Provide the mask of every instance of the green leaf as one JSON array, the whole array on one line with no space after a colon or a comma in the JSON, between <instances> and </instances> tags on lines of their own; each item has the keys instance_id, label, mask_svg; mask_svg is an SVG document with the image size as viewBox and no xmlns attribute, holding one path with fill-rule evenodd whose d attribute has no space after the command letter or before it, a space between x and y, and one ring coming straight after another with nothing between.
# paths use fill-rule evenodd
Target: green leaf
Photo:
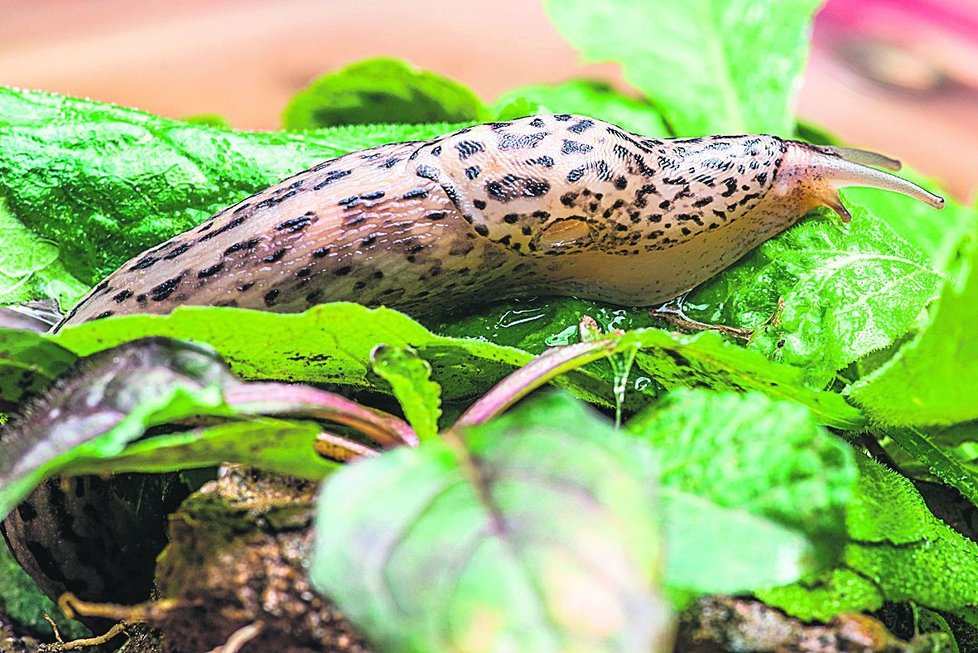
<instances>
[{"instance_id":1,"label":"green leaf","mask_svg":"<svg viewBox=\"0 0 978 653\"><path fill-rule=\"evenodd\" d=\"M10 210L0 193L0 304L20 303L40 298L53 298L63 305L68 305L87 291L89 286L66 270L60 245L33 231L18 220Z\"/></svg>"},{"instance_id":2,"label":"green leaf","mask_svg":"<svg viewBox=\"0 0 978 653\"><path fill-rule=\"evenodd\" d=\"M515 368L527 364L533 357L525 351L473 338L458 338L435 335L402 313L389 309L369 309L349 302L320 305L300 314L277 314L222 307L183 307L166 316L135 315L111 317L63 329L48 338L80 356L143 337L160 336L205 343L217 350L237 375L247 380L266 379L295 382L332 383L384 390L371 376L370 352L378 345L412 348L432 366L432 379L441 386L445 400L462 401L478 397ZM653 329L637 330L625 336L620 349L643 348L649 352L635 357L639 367L670 388L703 385L724 389L756 389L776 397L789 398L810 406L822 423L852 430L864 423L861 414L837 394L804 388L801 370L764 360L762 356L725 342L715 333L686 336ZM591 402L615 407L616 368L601 361L558 378L558 383ZM638 377L625 395L638 398L655 391L647 377ZM262 346L254 347L255 333L262 334Z\"/></svg>"},{"instance_id":3,"label":"green leaf","mask_svg":"<svg viewBox=\"0 0 978 653\"><path fill-rule=\"evenodd\" d=\"M621 94L605 82L586 80L573 80L557 85L531 85L516 88L501 95L496 101L495 106L499 119L507 120L535 113L580 113L614 123L628 130L650 137L669 137L669 132L657 110L648 102Z\"/></svg>"},{"instance_id":4,"label":"green leaf","mask_svg":"<svg viewBox=\"0 0 978 653\"><path fill-rule=\"evenodd\" d=\"M690 337L655 329L635 329L624 336L623 343L633 342L641 349L635 356L635 366L668 389L704 387L720 390L757 391L776 399L789 399L809 407L818 423L846 430L857 430L865 421L860 412L835 393L809 389L803 382L804 372L801 368L774 363L755 352L727 343L716 332L702 332Z\"/></svg>"},{"instance_id":5,"label":"green leaf","mask_svg":"<svg viewBox=\"0 0 978 653\"><path fill-rule=\"evenodd\" d=\"M478 122L486 114L486 110L477 96L465 86L432 72L418 69L399 59L377 58L357 62L320 77L294 96L285 110L283 118L285 130L304 130L343 125L382 123L401 123L412 124L446 122Z\"/></svg>"},{"instance_id":6,"label":"green leaf","mask_svg":"<svg viewBox=\"0 0 978 653\"><path fill-rule=\"evenodd\" d=\"M918 462L926 466L927 471L957 490L974 505L978 505L978 475L955 458L952 451L935 444L928 435L912 428L887 429L887 435L914 458Z\"/></svg>"},{"instance_id":7,"label":"green leaf","mask_svg":"<svg viewBox=\"0 0 978 653\"><path fill-rule=\"evenodd\" d=\"M149 427L189 416L227 414L220 389L234 381L222 363L211 352L183 344L156 340L135 343L125 348L96 355L84 361L51 390L24 409L22 419L4 426L4 445L0 450L0 515L5 516L40 482L59 471L72 461L83 458L110 458L118 454Z\"/></svg>"},{"instance_id":8,"label":"green leaf","mask_svg":"<svg viewBox=\"0 0 978 653\"><path fill-rule=\"evenodd\" d=\"M945 196L945 207L940 211L935 211L932 207L902 194L867 188L848 188L843 191L846 199L853 204L866 207L872 214L883 219L894 232L924 255L933 269L946 272L953 262L958 245L967 232L974 233L978 226L978 211L958 202L932 180L911 169L903 168L900 175L939 195Z\"/></svg>"},{"instance_id":9,"label":"green leaf","mask_svg":"<svg viewBox=\"0 0 978 653\"><path fill-rule=\"evenodd\" d=\"M0 402L14 403L47 387L71 366L78 357L59 345L48 340L44 335L25 330L0 328Z\"/></svg>"},{"instance_id":10,"label":"green leaf","mask_svg":"<svg viewBox=\"0 0 978 653\"><path fill-rule=\"evenodd\" d=\"M928 302L937 294L942 278L930 268L925 259L881 220L860 207L850 207L854 218L848 226L831 221L809 219L759 247L738 264L694 291L687 300L686 309L696 319L735 326L759 327L749 345L773 359L805 369L807 379L814 387L824 387L834 380L837 371L874 351L888 346L915 326Z\"/></svg>"},{"instance_id":11,"label":"green leaf","mask_svg":"<svg viewBox=\"0 0 978 653\"><path fill-rule=\"evenodd\" d=\"M92 635L79 621L67 619L51 599L46 596L15 560L4 538L0 538L0 609L5 617L5 621L10 620L35 632L45 632L51 628L43 616L47 615L54 619L63 637L68 640Z\"/></svg>"},{"instance_id":12,"label":"green leaf","mask_svg":"<svg viewBox=\"0 0 978 653\"><path fill-rule=\"evenodd\" d=\"M318 424L311 422L299 422L265 418L256 418L245 421L230 422L182 433L158 435L132 443L110 458L79 456L66 464L61 472L76 475L120 473L132 472L160 473L217 466L229 461L291 476L318 480L326 477L337 468L337 464L317 455L314 444L322 429Z\"/></svg>"},{"instance_id":13,"label":"green leaf","mask_svg":"<svg viewBox=\"0 0 978 653\"><path fill-rule=\"evenodd\" d=\"M874 371L853 383L846 391L857 402L880 424L903 426L946 425L978 419L978 385L966 381L975 378L978 373L978 341L973 334L973 327L978 320L978 241L970 235L960 245L951 270L951 280L947 282L926 324L886 362Z\"/></svg>"},{"instance_id":14,"label":"green leaf","mask_svg":"<svg viewBox=\"0 0 978 653\"><path fill-rule=\"evenodd\" d=\"M930 608L952 610L978 604L978 544L962 536L932 515L910 481L863 456L857 456L860 475L854 500L850 504L846 522L850 538L840 567L807 583L756 592L758 597L768 603L804 620L829 620L841 612L854 612L877 609L886 601L911 601Z\"/></svg>"},{"instance_id":15,"label":"green leaf","mask_svg":"<svg viewBox=\"0 0 978 653\"><path fill-rule=\"evenodd\" d=\"M589 61L615 61L621 64L626 79L657 105L677 136L699 136L712 134L770 133L788 137L794 133L792 102L806 55L811 18L820 0L689 0L681 3L662 0L593 2L589 0L548 0L546 7L553 22Z\"/></svg>"},{"instance_id":16,"label":"green leaf","mask_svg":"<svg viewBox=\"0 0 978 653\"><path fill-rule=\"evenodd\" d=\"M0 304L51 297L68 306L78 299L86 289L136 254L198 224L218 210L322 160L389 142L425 139L451 131L452 125L374 125L327 129L300 134L239 132L165 119L136 110L35 91L23 91L0 87L0 198L7 209L0 214Z\"/></svg>"},{"instance_id":17,"label":"green leaf","mask_svg":"<svg viewBox=\"0 0 978 653\"><path fill-rule=\"evenodd\" d=\"M280 314L222 307L180 307L167 316L133 315L107 318L64 329L49 339L82 356L146 336L162 336L205 343L216 350L238 376L246 380L268 380L347 385L359 388L387 389L378 384L372 371L370 353L378 345L413 349L433 367L433 378L444 390L446 400L465 400L477 396L516 367L526 364L533 357L522 351L477 340L436 336L407 316L391 309L370 309L353 303L331 303L317 306L301 314ZM255 334L261 334L261 346L255 346Z\"/></svg>"},{"instance_id":18,"label":"green leaf","mask_svg":"<svg viewBox=\"0 0 978 653\"><path fill-rule=\"evenodd\" d=\"M642 444L623 435L564 394L547 396L488 424L425 443L418 450L400 449L348 467L327 480L320 496L315 549L310 576L315 586L330 598L385 651L496 651L500 650L669 651L670 612L655 591L659 548L649 463Z\"/></svg>"},{"instance_id":19,"label":"green leaf","mask_svg":"<svg viewBox=\"0 0 978 653\"><path fill-rule=\"evenodd\" d=\"M652 446L658 463L667 547L665 580L669 587L708 593L730 593L780 584L836 562L845 540L845 508L852 494L858 473L851 449L845 442L823 430L806 407L787 401L776 401L758 393L738 394L701 391L678 391L629 422L627 428Z\"/></svg>"},{"instance_id":20,"label":"green leaf","mask_svg":"<svg viewBox=\"0 0 978 653\"><path fill-rule=\"evenodd\" d=\"M438 435L438 421L441 415L441 387L430 378L432 371L431 365L410 348L380 345L371 352L372 369L375 373L389 383L408 421L421 440Z\"/></svg>"}]
</instances>

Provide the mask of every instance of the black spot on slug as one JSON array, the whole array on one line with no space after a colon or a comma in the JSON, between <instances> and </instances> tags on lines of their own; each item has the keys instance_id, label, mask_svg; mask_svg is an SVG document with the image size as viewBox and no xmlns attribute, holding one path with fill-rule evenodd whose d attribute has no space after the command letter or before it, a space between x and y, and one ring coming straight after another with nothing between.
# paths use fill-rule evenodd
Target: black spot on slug
<instances>
[{"instance_id":1,"label":"black spot on slug","mask_svg":"<svg viewBox=\"0 0 978 653\"><path fill-rule=\"evenodd\" d=\"M171 260L179 256L187 251L192 247L192 243L183 243L168 253L163 257L166 260Z\"/></svg>"},{"instance_id":2,"label":"black spot on slug","mask_svg":"<svg viewBox=\"0 0 978 653\"><path fill-rule=\"evenodd\" d=\"M504 134L500 137L498 145L499 149L504 151L506 150L523 149L536 147L548 134L545 132L538 132L533 134L514 134L510 133Z\"/></svg>"},{"instance_id":3,"label":"black spot on slug","mask_svg":"<svg viewBox=\"0 0 978 653\"><path fill-rule=\"evenodd\" d=\"M313 186L313 190L319 190L341 178L345 177L351 174L351 170L336 170L328 173L320 182Z\"/></svg>"},{"instance_id":4,"label":"black spot on slug","mask_svg":"<svg viewBox=\"0 0 978 653\"><path fill-rule=\"evenodd\" d=\"M437 180L438 176L438 173L436 169L430 166L422 164L423 165L418 165L415 171L418 176L424 178L431 180Z\"/></svg>"},{"instance_id":5,"label":"black spot on slug","mask_svg":"<svg viewBox=\"0 0 978 653\"><path fill-rule=\"evenodd\" d=\"M146 269L150 267L160 260L158 257L149 256L145 257L139 261L129 269L133 271Z\"/></svg>"},{"instance_id":6,"label":"black spot on slug","mask_svg":"<svg viewBox=\"0 0 978 653\"><path fill-rule=\"evenodd\" d=\"M400 198L406 200L414 199L418 199L427 197L428 191L424 189L415 189L404 193Z\"/></svg>"},{"instance_id":7,"label":"black spot on slug","mask_svg":"<svg viewBox=\"0 0 978 653\"><path fill-rule=\"evenodd\" d=\"M481 168L478 166L472 166L465 169L465 174L468 179L473 180L479 176L481 172Z\"/></svg>"},{"instance_id":8,"label":"black spot on slug","mask_svg":"<svg viewBox=\"0 0 978 653\"><path fill-rule=\"evenodd\" d=\"M363 194L360 195L360 199L365 200L372 200L379 199L385 196L385 191L374 191L369 193Z\"/></svg>"},{"instance_id":9,"label":"black spot on slug","mask_svg":"<svg viewBox=\"0 0 978 653\"><path fill-rule=\"evenodd\" d=\"M568 131L578 134L582 133L587 130L594 126L594 121L589 119L583 119L572 126L568 127Z\"/></svg>"},{"instance_id":10,"label":"black spot on slug","mask_svg":"<svg viewBox=\"0 0 978 653\"><path fill-rule=\"evenodd\" d=\"M252 249L260 242L260 238L256 238L249 240L236 243L227 248L224 252L224 255L229 255L242 250L248 250Z\"/></svg>"},{"instance_id":11,"label":"black spot on slug","mask_svg":"<svg viewBox=\"0 0 978 653\"><path fill-rule=\"evenodd\" d=\"M265 294L263 298L265 305L270 307L275 303L277 299L280 294L280 290L276 289L272 289Z\"/></svg>"},{"instance_id":12,"label":"black spot on slug","mask_svg":"<svg viewBox=\"0 0 978 653\"><path fill-rule=\"evenodd\" d=\"M425 218L429 220L436 221L441 220L447 217L447 212L443 211L433 211L435 212L430 212L425 215Z\"/></svg>"},{"instance_id":13,"label":"black spot on slug","mask_svg":"<svg viewBox=\"0 0 978 653\"><path fill-rule=\"evenodd\" d=\"M179 285L184 275L181 274L166 281L152 288L150 299L157 302L162 301L169 297Z\"/></svg>"},{"instance_id":14,"label":"black spot on slug","mask_svg":"<svg viewBox=\"0 0 978 653\"><path fill-rule=\"evenodd\" d=\"M225 266L223 261L214 265L201 269L198 273L198 278L206 278L218 273Z\"/></svg>"},{"instance_id":15,"label":"black spot on slug","mask_svg":"<svg viewBox=\"0 0 978 653\"><path fill-rule=\"evenodd\" d=\"M474 208L481 210L486 209L487 205L486 201L479 199L474 199L472 204L476 207Z\"/></svg>"},{"instance_id":16,"label":"black spot on slug","mask_svg":"<svg viewBox=\"0 0 978 653\"><path fill-rule=\"evenodd\" d=\"M112 299L116 302L120 303L124 301L133 295L133 291L129 289L125 289L115 294Z\"/></svg>"},{"instance_id":17,"label":"black spot on slug","mask_svg":"<svg viewBox=\"0 0 978 653\"><path fill-rule=\"evenodd\" d=\"M589 144L579 142L565 139L562 145L561 152L566 155L573 154L582 154L593 150L593 146Z\"/></svg>"},{"instance_id":18,"label":"black spot on slug","mask_svg":"<svg viewBox=\"0 0 978 653\"><path fill-rule=\"evenodd\" d=\"M477 153L485 150L483 144L475 141L463 141L456 143L455 147L459 153L459 159L464 160Z\"/></svg>"},{"instance_id":19,"label":"black spot on slug","mask_svg":"<svg viewBox=\"0 0 978 653\"><path fill-rule=\"evenodd\" d=\"M312 216L308 214L289 219L282 222L276 226L276 230L283 231L287 231L290 233L294 233L300 231L310 224L312 220Z\"/></svg>"},{"instance_id":20,"label":"black spot on slug","mask_svg":"<svg viewBox=\"0 0 978 653\"><path fill-rule=\"evenodd\" d=\"M269 255L262 258L262 262L272 263L276 262L282 259L287 252L287 248L282 248Z\"/></svg>"},{"instance_id":21,"label":"black spot on slug","mask_svg":"<svg viewBox=\"0 0 978 653\"><path fill-rule=\"evenodd\" d=\"M199 242L204 242L216 237L239 226L245 222L247 218L246 216L242 216L230 221L219 229L210 232L206 234L199 239Z\"/></svg>"},{"instance_id":22,"label":"black spot on slug","mask_svg":"<svg viewBox=\"0 0 978 653\"><path fill-rule=\"evenodd\" d=\"M333 270L333 274L337 276L344 276L349 274L352 270L352 266L344 266Z\"/></svg>"},{"instance_id":23,"label":"black spot on slug","mask_svg":"<svg viewBox=\"0 0 978 653\"><path fill-rule=\"evenodd\" d=\"M526 164L531 165L540 165L544 167L550 168L554 165L554 161L552 157L545 155L543 156L526 160Z\"/></svg>"}]
</instances>

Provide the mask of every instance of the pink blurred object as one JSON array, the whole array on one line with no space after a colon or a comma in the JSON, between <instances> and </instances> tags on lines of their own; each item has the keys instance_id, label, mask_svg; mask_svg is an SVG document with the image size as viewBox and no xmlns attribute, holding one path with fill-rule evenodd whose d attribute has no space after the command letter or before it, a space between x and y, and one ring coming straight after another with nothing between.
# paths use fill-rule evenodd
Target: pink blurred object
<instances>
[{"instance_id":1,"label":"pink blurred object","mask_svg":"<svg viewBox=\"0 0 978 653\"><path fill-rule=\"evenodd\" d=\"M978 185L978 2L963 0L829 0L817 16L811 57L801 98L802 116L828 126L849 141L890 153L941 178L959 198L968 198Z\"/></svg>"}]
</instances>

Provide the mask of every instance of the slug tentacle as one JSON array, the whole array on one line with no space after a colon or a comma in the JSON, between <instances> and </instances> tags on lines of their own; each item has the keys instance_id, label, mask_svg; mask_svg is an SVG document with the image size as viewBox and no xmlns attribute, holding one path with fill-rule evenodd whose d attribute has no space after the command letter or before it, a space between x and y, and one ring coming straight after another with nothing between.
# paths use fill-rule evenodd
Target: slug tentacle
<instances>
[{"instance_id":1,"label":"slug tentacle","mask_svg":"<svg viewBox=\"0 0 978 653\"><path fill-rule=\"evenodd\" d=\"M874 164L894 171L900 168L900 162L879 154L856 149L816 146L795 142L789 142L784 164L779 172L779 185L786 194L792 189L803 189L808 196L833 209L845 223L852 218L838 196L838 189L847 186L857 186L873 188L901 193L939 209L944 206L944 199L903 178L869 167Z\"/></svg>"},{"instance_id":2,"label":"slug tentacle","mask_svg":"<svg viewBox=\"0 0 978 653\"><path fill-rule=\"evenodd\" d=\"M827 153L836 155L847 161L861 165L882 168L893 171L898 171L903 167L900 161L876 152L853 148L837 146L821 146L816 148L821 150Z\"/></svg>"},{"instance_id":3,"label":"slug tentacle","mask_svg":"<svg viewBox=\"0 0 978 653\"><path fill-rule=\"evenodd\" d=\"M757 245L789 227L815 206L827 205L849 220L836 189L857 184L905 193L939 208L944 201L911 183L868 166L898 169L897 160L851 148L821 147L759 135L654 140L586 116L556 114L478 125L428 141L385 145L323 162L228 208L197 227L135 257L93 289L56 328L120 313L166 313L183 304L234 306L293 313L319 303L342 300L395 307L415 314L440 312L462 304L523 295L571 295L623 305L652 306L680 295L726 268Z\"/></svg>"}]
</instances>

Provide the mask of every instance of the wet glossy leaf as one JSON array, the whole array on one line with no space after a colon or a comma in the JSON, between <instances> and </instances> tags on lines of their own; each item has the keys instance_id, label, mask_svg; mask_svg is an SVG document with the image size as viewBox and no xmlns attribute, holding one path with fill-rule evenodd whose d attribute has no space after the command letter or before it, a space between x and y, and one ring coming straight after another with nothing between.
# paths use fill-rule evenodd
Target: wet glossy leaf
<instances>
[{"instance_id":1,"label":"wet glossy leaf","mask_svg":"<svg viewBox=\"0 0 978 653\"><path fill-rule=\"evenodd\" d=\"M61 346L46 339L44 335L25 330L0 328L0 401L14 403L41 390L49 385L75 363L77 356Z\"/></svg>"},{"instance_id":2,"label":"wet glossy leaf","mask_svg":"<svg viewBox=\"0 0 978 653\"><path fill-rule=\"evenodd\" d=\"M852 207L853 221L846 226L827 219L809 219L756 249L737 265L692 293L686 307L696 319L758 329L749 345L769 357L804 369L809 382L819 388L833 381L838 370L874 351L888 346L916 325L926 304L937 295L942 279L919 253L877 217L858 207ZM779 310L778 299L783 299L783 310Z\"/></svg>"},{"instance_id":3,"label":"wet glossy leaf","mask_svg":"<svg viewBox=\"0 0 978 653\"><path fill-rule=\"evenodd\" d=\"M894 356L874 371L857 381L848 389L848 393L881 424L903 426L946 425L978 419L978 385L962 380L978 378L978 340L974 336L974 326L978 321L978 244L970 236L962 244L951 272L952 280L946 283L939 301L932 310L930 318Z\"/></svg>"}]
</instances>

